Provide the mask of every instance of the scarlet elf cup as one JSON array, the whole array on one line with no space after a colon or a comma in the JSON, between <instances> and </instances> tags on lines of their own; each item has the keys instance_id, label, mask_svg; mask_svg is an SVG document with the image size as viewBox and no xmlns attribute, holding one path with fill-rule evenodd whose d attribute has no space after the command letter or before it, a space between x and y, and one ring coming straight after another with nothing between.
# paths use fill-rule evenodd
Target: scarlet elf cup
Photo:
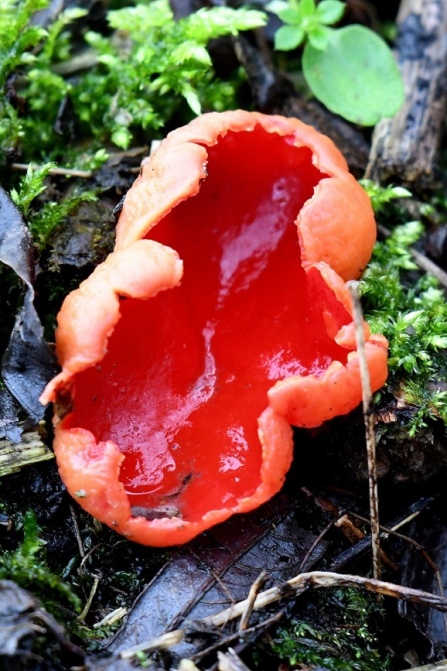
<instances>
[{"instance_id":1,"label":"scarlet elf cup","mask_svg":"<svg viewBox=\"0 0 447 671\"><path fill-rule=\"evenodd\" d=\"M361 402L361 385L350 299L344 282L359 277L369 259L375 239L375 223L369 199L348 170L344 158L329 139L298 120L242 111L206 114L170 134L143 164L140 175L127 195L117 227L115 251L65 301L58 317L57 350L62 372L48 384L41 401L55 403L55 451L62 480L84 509L131 540L149 545L166 546L184 542L235 513L251 511L280 490L292 460L292 425L312 428L337 415L347 413ZM374 391L384 383L387 373L387 340L371 333L365 323L367 361Z\"/></svg>"}]
</instances>

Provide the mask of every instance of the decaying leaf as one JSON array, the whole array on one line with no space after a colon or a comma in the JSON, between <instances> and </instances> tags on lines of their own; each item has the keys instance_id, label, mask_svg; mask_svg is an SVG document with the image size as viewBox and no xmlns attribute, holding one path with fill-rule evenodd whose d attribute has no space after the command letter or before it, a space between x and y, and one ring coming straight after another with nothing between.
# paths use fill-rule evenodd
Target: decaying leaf
<instances>
[{"instance_id":1,"label":"decaying leaf","mask_svg":"<svg viewBox=\"0 0 447 671\"><path fill-rule=\"evenodd\" d=\"M8 390L31 418L37 421L43 417L44 409L38 400L48 380L54 375L57 369L54 355L44 340L42 326L33 304L34 294L33 284L34 264L32 249L32 241L29 231L21 214L6 192L0 186L0 261L10 267L27 286L23 306L16 318L15 325L7 348L3 356L1 368L2 378ZM14 424L12 411L13 405L11 401L6 401L4 396L3 404L9 407L7 418L8 431L13 431Z\"/></svg>"},{"instance_id":2,"label":"decaying leaf","mask_svg":"<svg viewBox=\"0 0 447 671\"><path fill-rule=\"evenodd\" d=\"M279 496L249 515L240 515L202 535L177 552L149 584L137 600L129 615L126 623L110 644L109 650L117 653L186 624L194 630L194 622L221 611L232 603L245 598L253 583L262 571L266 571L269 585L281 583L296 574L301 562L315 539L313 535L299 527L285 497ZM192 635L187 642L182 642L171 650L177 659L189 657L209 643L209 632L202 632ZM315 562L324 552L325 544L320 544L312 556L311 563ZM250 624L256 621L257 615Z\"/></svg>"},{"instance_id":3,"label":"decaying leaf","mask_svg":"<svg viewBox=\"0 0 447 671\"><path fill-rule=\"evenodd\" d=\"M38 632L42 632L42 628L31 620L30 614L36 606L36 602L30 594L20 588L11 581L0 581L0 660L3 655L14 656L20 649L20 644L23 638L33 636Z\"/></svg>"},{"instance_id":4,"label":"decaying leaf","mask_svg":"<svg viewBox=\"0 0 447 671\"><path fill-rule=\"evenodd\" d=\"M38 601L28 592L9 580L0 580L0 668L5 670L23 668L19 660L23 660L25 649L32 658L35 637L45 635L49 633L72 655L72 659L82 659L86 656L82 650L68 640L64 630L48 612L43 609Z\"/></svg>"}]
</instances>

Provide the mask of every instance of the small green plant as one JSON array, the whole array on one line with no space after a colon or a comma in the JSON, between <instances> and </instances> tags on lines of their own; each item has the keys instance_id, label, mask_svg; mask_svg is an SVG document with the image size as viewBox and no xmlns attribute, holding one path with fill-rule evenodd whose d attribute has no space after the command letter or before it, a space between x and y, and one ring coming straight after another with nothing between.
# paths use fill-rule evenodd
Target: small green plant
<instances>
[{"instance_id":1,"label":"small green plant","mask_svg":"<svg viewBox=\"0 0 447 671\"><path fill-rule=\"evenodd\" d=\"M23 136L23 129L15 106L11 103L14 93L10 90L8 79L18 67L25 66L27 61L30 57L30 50L38 45L45 36L45 31L41 28L30 24L31 16L37 11L47 6L48 0L24 0L20 3L15 0L3 0L0 15L0 91L3 95L0 95L0 158L16 147Z\"/></svg>"},{"instance_id":2,"label":"small green plant","mask_svg":"<svg viewBox=\"0 0 447 671\"><path fill-rule=\"evenodd\" d=\"M447 396L443 382L447 373L445 354L447 347L447 304L444 294L435 278L426 274L420 274L411 252L411 248L423 233L424 227L418 220L396 227L386 240L376 243L372 259L361 281L362 300L366 318L373 332L384 334L389 343L389 363L390 375L388 386L395 393L417 408L408 428L409 435L415 435L424 428L429 417L439 417L447 424ZM374 186L376 210L382 210L392 198L407 196L397 187L382 187Z\"/></svg>"},{"instance_id":3,"label":"small green plant","mask_svg":"<svg viewBox=\"0 0 447 671\"><path fill-rule=\"evenodd\" d=\"M65 582L48 567L45 556L45 543L40 537L34 512L28 511L23 518L23 531L24 535L22 544L14 551L2 553L0 557L0 579L12 580L22 587L32 590L42 601L47 608L53 612L58 610L58 601L60 597L69 602L77 612L81 609L81 602L70 586Z\"/></svg>"},{"instance_id":4,"label":"small green plant","mask_svg":"<svg viewBox=\"0 0 447 671\"><path fill-rule=\"evenodd\" d=\"M220 7L200 10L176 22L167 0L152 0L109 12L107 16L112 37L88 30L84 36L88 46L89 67L78 72L76 78L66 76L64 68L72 57L74 37L69 28L70 24L86 15L86 10L71 8L64 10L47 30L31 26L30 20L34 12L48 4L48 0L7 0L8 22L0 16L0 88L6 91L8 81L12 81L12 92L0 104L0 150L5 154L23 148L27 160L43 161L63 159L66 166L70 164L70 136L67 130L55 134L54 129L62 104L71 106L78 142L89 140L91 151L82 167L99 164L106 158L106 153L100 154L101 144L111 142L123 149L128 147L133 137L162 128L176 114L186 121L203 110L222 111L236 106L236 91L241 79L241 71L236 72L230 81L219 80L215 75L207 46L211 39L264 25L267 16L262 12L242 7L235 9ZM20 81L11 79L20 67Z\"/></svg>"},{"instance_id":5,"label":"small green plant","mask_svg":"<svg viewBox=\"0 0 447 671\"><path fill-rule=\"evenodd\" d=\"M367 596L355 589L335 590L332 596L326 595L317 597L322 621L329 620L323 624L294 619L289 627L281 628L277 637L272 644L273 651L282 659L286 660L292 667L321 667L330 671L386 671L389 667L389 660L379 653L376 635L372 632L371 621L374 617L380 617L380 609L371 596Z\"/></svg>"},{"instance_id":6,"label":"small green plant","mask_svg":"<svg viewBox=\"0 0 447 671\"><path fill-rule=\"evenodd\" d=\"M47 6L49 0L25 0L21 2L16 0L2 0L0 19L0 88L5 86L7 78L14 69L32 59L29 49L35 47L47 33L44 29L31 23L30 20L35 12Z\"/></svg>"},{"instance_id":7,"label":"small green plant","mask_svg":"<svg viewBox=\"0 0 447 671\"><path fill-rule=\"evenodd\" d=\"M29 165L26 174L20 181L19 191L13 188L10 193L11 199L19 208L25 217L29 215L32 203L46 188L44 181L50 172L57 164L49 162L35 169L32 164Z\"/></svg>"},{"instance_id":8,"label":"small green plant","mask_svg":"<svg viewBox=\"0 0 447 671\"><path fill-rule=\"evenodd\" d=\"M285 51L292 50L304 43L302 62L303 75L312 93L332 111L355 123L367 126L376 124L380 119L393 116L404 102L403 82L392 54L385 41L377 34L363 26L351 25L337 29L332 28L343 16L345 4L337 0L322 0L318 4L313 0L273 0L266 8L278 15L285 25L279 28L275 36L275 49Z\"/></svg>"},{"instance_id":9,"label":"small green plant","mask_svg":"<svg viewBox=\"0 0 447 671\"><path fill-rule=\"evenodd\" d=\"M410 191L400 186L391 185L383 187L371 180L364 179L359 181L370 198L374 211L376 215L381 214L384 210L393 200L405 198L410 198L412 195Z\"/></svg>"},{"instance_id":10,"label":"small green plant","mask_svg":"<svg viewBox=\"0 0 447 671\"><path fill-rule=\"evenodd\" d=\"M45 179L56 164L50 162L36 168L30 163L26 174L20 181L19 190L12 189L10 194L13 201L19 208L25 217L29 219L29 227L37 246L41 249L45 247L49 237L58 224L82 202L95 200L97 196L93 191L84 191L76 193L57 202L51 201L46 202L34 212L32 206L33 201L46 190Z\"/></svg>"},{"instance_id":11,"label":"small green plant","mask_svg":"<svg viewBox=\"0 0 447 671\"><path fill-rule=\"evenodd\" d=\"M75 104L80 118L101 135L105 126L110 129L112 141L120 147L127 147L132 137L132 128L159 129L185 100L193 114L200 114L203 109L221 111L234 105L234 85L217 80L214 75L210 56L206 48L211 39L264 25L266 18L264 13L242 7L236 10L226 7L202 9L176 22L167 0L155 0L149 3L108 12L110 27L119 31L116 44L96 33L88 32L85 38L98 54L99 66L85 77L77 91Z\"/></svg>"}]
</instances>

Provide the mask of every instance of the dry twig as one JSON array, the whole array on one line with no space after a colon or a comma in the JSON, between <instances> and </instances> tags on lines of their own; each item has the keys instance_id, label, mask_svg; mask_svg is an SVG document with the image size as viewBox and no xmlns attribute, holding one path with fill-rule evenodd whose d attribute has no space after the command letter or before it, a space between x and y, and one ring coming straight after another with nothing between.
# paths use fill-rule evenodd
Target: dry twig
<instances>
[{"instance_id":1,"label":"dry twig","mask_svg":"<svg viewBox=\"0 0 447 671\"><path fill-rule=\"evenodd\" d=\"M413 248L410 248L410 252L418 266L423 270L437 279L441 285L447 288L447 273L429 258ZM389 237L391 233L390 229L381 224L377 224L377 231L385 238Z\"/></svg>"},{"instance_id":2,"label":"dry twig","mask_svg":"<svg viewBox=\"0 0 447 671\"><path fill-rule=\"evenodd\" d=\"M248 640L248 636L252 636L254 634L259 634L268 629L273 625L278 623L284 615L284 610L280 610L271 617L263 620L254 626L244 630L243 632L239 631L233 633L220 639L212 645L191 656L191 660L195 662L199 661L220 648L228 646L235 641L240 640L244 637L244 640Z\"/></svg>"},{"instance_id":3,"label":"dry twig","mask_svg":"<svg viewBox=\"0 0 447 671\"><path fill-rule=\"evenodd\" d=\"M52 175L57 175L75 177L88 179L93 176L93 172L91 171L80 170L64 168L52 168L47 172ZM12 163L10 167L14 170L21 171L27 171L31 164ZM39 166L33 164L33 167L38 168Z\"/></svg>"},{"instance_id":4,"label":"dry twig","mask_svg":"<svg viewBox=\"0 0 447 671\"><path fill-rule=\"evenodd\" d=\"M439 662L422 666L417 667L413 667L413 671L447 671L447 660L444 660Z\"/></svg>"},{"instance_id":5,"label":"dry twig","mask_svg":"<svg viewBox=\"0 0 447 671\"><path fill-rule=\"evenodd\" d=\"M250 671L249 669L242 661L231 647L226 653L218 652L218 667L219 671Z\"/></svg>"},{"instance_id":6,"label":"dry twig","mask_svg":"<svg viewBox=\"0 0 447 671\"><path fill-rule=\"evenodd\" d=\"M248 596L247 601L247 607L242 616L240 621L239 630L240 631L246 630L248 626L249 622L253 609L253 605L258 594L260 590L265 583L266 579L266 572L262 571L261 573L254 582L251 586Z\"/></svg>"},{"instance_id":7,"label":"dry twig","mask_svg":"<svg viewBox=\"0 0 447 671\"><path fill-rule=\"evenodd\" d=\"M363 409L365 427L368 470L371 528L373 567L373 574L375 579L380 578L380 538L376 457L375 422L372 400L372 393L369 372L365 354L364 323L360 302L358 282L351 281L347 283L352 299L353 315L355 324L357 349L359 359L362 389Z\"/></svg>"},{"instance_id":8,"label":"dry twig","mask_svg":"<svg viewBox=\"0 0 447 671\"><path fill-rule=\"evenodd\" d=\"M433 594L383 581L347 574L342 574L315 571L301 574L278 586L273 587L258 594L253 605L253 610L259 610L286 597L297 597L310 589L344 587L362 588L380 594L432 607L443 612L447 612L447 599ZM135 656L140 650L146 652L158 649L171 647L181 642L187 633L185 629L177 629L121 652L119 656L123 659L129 659ZM206 627L220 627L241 616L247 608L248 598L216 614L203 619L200 624Z\"/></svg>"}]
</instances>

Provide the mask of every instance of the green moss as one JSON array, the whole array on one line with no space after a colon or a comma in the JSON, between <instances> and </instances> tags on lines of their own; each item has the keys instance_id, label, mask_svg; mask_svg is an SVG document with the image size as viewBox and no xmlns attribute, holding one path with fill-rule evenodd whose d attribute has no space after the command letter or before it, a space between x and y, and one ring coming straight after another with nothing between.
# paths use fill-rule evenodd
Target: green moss
<instances>
[{"instance_id":1,"label":"green moss","mask_svg":"<svg viewBox=\"0 0 447 671\"><path fill-rule=\"evenodd\" d=\"M316 601L316 608L309 611L318 610L318 617L314 621L294 618L286 628L281 628L271 645L274 653L294 667L300 665L325 668L329 671L385 671L389 666L389 661L379 650L379 644L374 627L383 616L380 604L373 595L354 589L339 589L313 595L312 599Z\"/></svg>"},{"instance_id":2,"label":"green moss","mask_svg":"<svg viewBox=\"0 0 447 671\"><path fill-rule=\"evenodd\" d=\"M7 0L8 21L0 20L0 84L5 90L7 79L20 67L20 80L14 83L11 102L4 101L0 107L0 145L4 155L21 145L26 161L64 160L66 167L70 156L70 132L55 134L54 127L60 113L61 104L69 102L73 112L70 124L76 126L76 143L88 141L90 145L86 162L98 161L102 143L111 143L125 149L133 139L161 129L176 116L185 122L203 110L221 111L236 106L236 95L241 75L237 70L229 81L222 81L215 75L207 46L212 39L263 25L267 19L264 13L242 7L238 9L219 7L201 10L179 21L175 21L167 0L155 0L108 12L109 29L114 32L112 37L88 30L83 32L81 46L69 30L70 24L85 17L87 11L75 8L66 9L47 30L31 26L29 21L34 11L47 5L47 0ZM87 67L73 68L77 77L70 77L74 51L87 60Z\"/></svg>"},{"instance_id":3,"label":"green moss","mask_svg":"<svg viewBox=\"0 0 447 671\"><path fill-rule=\"evenodd\" d=\"M0 556L0 579L12 580L21 586L32 591L42 602L50 612L60 614L61 609L60 600L67 602L78 612L81 607L81 601L70 586L50 569L46 561L45 550L45 542L41 539L34 514L29 510L22 517L23 541L16 550L5 552Z\"/></svg>"},{"instance_id":4,"label":"green moss","mask_svg":"<svg viewBox=\"0 0 447 671\"><path fill-rule=\"evenodd\" d=\"M34 167L30 164L26 174L20 181L19 189L12 188L10 195L12 199L29 221L29 227L37 247L41 250L46 246L48 239L58 225L73 211L78 207L81 202L96 200L96 193L92 191L75 191L70 195L58 202L48 201L42 206L38 204L36 210L32 209L37 197L46 190L45 180L55 164L50 162L38 167Z\"/></svg>"},{"instance_id":5,"label":"green moss","mask_svg":"<svg viewBox=\"0 0 447 671\"><path fill-rule=\"evenodd\" d=\"M362 298L366 319L374 332L383 334L389 340L389 363L390 375L387 388L416 408L408 429L410 436L414 436L425 427L428 418L439 417L447 423L447 395L443 384L447 371L445 352L447 348L447 304L444 293L436 279L429 275L421 273L412 256L411 248L419 239L425 229L419 220L395 227L387 239L376 244L371 262L361 281ZM390 189L382 189L376 185L376 209L382 212L389 201Z\"/></svg>"}]
</instances>

